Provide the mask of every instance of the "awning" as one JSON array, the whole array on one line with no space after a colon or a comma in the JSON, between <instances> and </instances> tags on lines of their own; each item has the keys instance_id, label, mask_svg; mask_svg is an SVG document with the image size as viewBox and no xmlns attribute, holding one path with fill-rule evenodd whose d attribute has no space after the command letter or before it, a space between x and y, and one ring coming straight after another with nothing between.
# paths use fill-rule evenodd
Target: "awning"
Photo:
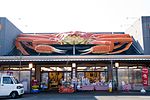
<instances>
[{"instance_id":1,"label":"awning","mask_svg":"<svg viewBox=\"0 0 150 100\"><path fill-rule=\"evenodd\" d=\"M150 61L150 55L87 55L89 56L85 55L80 55L78 56L0 56L0 62L6 62L10 61L12 62L21 61L25 61L23 62L28 61L112 61L110 60L117 61L115 60L120 61L126 60L129 61L131 60L134 61L138 60L136 61Z\"/></svg>"}]
</instances>

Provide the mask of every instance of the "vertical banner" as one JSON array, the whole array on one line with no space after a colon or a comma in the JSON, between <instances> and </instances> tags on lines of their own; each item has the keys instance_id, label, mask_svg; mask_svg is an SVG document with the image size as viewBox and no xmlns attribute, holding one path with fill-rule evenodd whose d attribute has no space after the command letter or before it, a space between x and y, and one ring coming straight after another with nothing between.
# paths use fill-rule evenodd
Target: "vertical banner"
<instances>
[{"instance_id":1,"label":"vertical banner","mask_svg":"<svg viewBox=\"0 0 150 100\"><path fill-rule=\"evenodd\" d=\"M144 67L142 69L142 78L143 86L148 86L148 68Z\"/></svg>"}]
</instances>

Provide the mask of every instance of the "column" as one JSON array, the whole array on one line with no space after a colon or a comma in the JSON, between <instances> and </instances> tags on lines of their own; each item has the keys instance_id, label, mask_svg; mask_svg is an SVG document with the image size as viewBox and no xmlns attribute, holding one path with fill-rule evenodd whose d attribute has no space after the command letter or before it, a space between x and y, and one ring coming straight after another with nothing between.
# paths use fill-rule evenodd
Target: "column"
<instances>
[{"instance_id":1,"label":"column","mask_svg":"<svg viewBox=\"0 0 150 100\"><path fill-rule=\"evenodd\" d=\"M115 89L118 90L118 84L119 86L118 81L118 73L119 63L117 62L115 62L115 73L116 77L115 81L116 79L115 87L116 85ZM128 71L129 71L129 70L128 69ZM128 75L128 77L129 77L129 76Z\"/></svg>"},{"instance_id":2,"label":"column","mask_svg":"<svg viewBox=\"0 0 150 100\"><path fill-rule=\"evenodd\" d=\"M113 61L111 61L111 63L108 67L108 81L112 81L113 79Z\"/></svg>"},{"instance_id":3,"label":"column","mask_svg":"<svg viewBox=\"0 0 150 100\"><path fill-rule=\"evenodd\" d=\"M113 84L113 61L111 61L111 63L108 67L108 75L109 87L109 92L112 92L113 87L114 89Z\"/></svg>"},{"instance_id":4,"label":"column","mask_svg":"<svg viewBox=\"0 0 150 100\"><path fill-rule=\"evenodd\" d=\"M41 67L39 66L35 66L35 79L39 81L37 82L40 82L41 72Z\"/></svg>"},{"instance_id":5,"label":"column","mask_svg":"<svg viewBox=\"0 0 150 100\"><path fill-rule=\"evenodd\" d=\"M76 63L72 63L72 78L76 77L77 76L76 67Z\"/></svg>"}]
</instances>

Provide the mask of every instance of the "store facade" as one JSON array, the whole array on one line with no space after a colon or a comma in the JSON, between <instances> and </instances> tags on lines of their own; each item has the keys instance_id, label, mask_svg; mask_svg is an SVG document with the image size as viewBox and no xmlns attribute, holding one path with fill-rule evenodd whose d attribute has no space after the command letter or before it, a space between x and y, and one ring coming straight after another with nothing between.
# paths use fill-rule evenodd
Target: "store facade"
<instances>
[{"instance_id":1,"label":"store facade","mask_svg":"<svg viewBox=\"0 0 150 100\"><path fill-rule=\"evenodd\" d=\"M0 74L6 74L13 75L24 84L26 92L31 92L34 79L37 83L42 91L58 90L59 86L62 85L62 81L70 81L70 85L72 85L72 79L75 78L77 79L77 84L80 84L80 90L91 90L108 91L110 81L112 84L113 91L138 91L142 89L140 88L145 88L147 91L150 90L150 68L149 70L150 62L150 55L145 55L134 38L129 35L122 32L101 32L97 33L73 31L69 32L59 33L39 33L35 34L31 33L23 33L12 24L13 23L5 25L4 23L10 23L6 18L1 18L0 23L1 26L0 31L1 38L0 43L1 50L0 48ZM11 37L10 42L7 42L8 38L7 34L11 34L14 33ZM11 30L9 29L11 25ZM7 25L10 25L9 28Z\"/></svg>"},{"instance_id":2,"label":"store facade","mask_svg":"<svg viewBox=\"0 0 150 100\"><path fill-rule=\"evenodd\" d=\"M149 68L149 64L150 56L139 55L137 56L133 55L127 56L123 55L117 56L119 55L106 55L104 56L39 56L31 56L33 57L27 56L22 56L22 59L20 60L18 56L12 57L5 57L1 58L1 63L3 63L3 65L1 65L1 72L14 75L17 78L26 85L27 92L31 90L31 80L33 79L37 79L40 85L44 83L46 86L45 91L54 89L58 89L58 87L60 84L61 79L66 80L71 80L75 75L78 79L82 79L82 77L86 77L90 80L90 85L92 84L98 87L92 88L95 90L107 91L108 89L108 82L113 80L113 91L125 91L125 87L122 86L124 80L126 87L127 85L130 91L135 90L135 91L139 90L144 87L147 90L149 90L150 76L148 73L148 75L147 84L143 84L144 80L142 76L143 73L142 70L145 66L149 74L150 69ZM96 81L100 81L99 85L95 85ZM33 64L31 68L29 68L29 64ZM21 65L20 66L20 61L21 61Z\"/></svg>"}]
</instances>

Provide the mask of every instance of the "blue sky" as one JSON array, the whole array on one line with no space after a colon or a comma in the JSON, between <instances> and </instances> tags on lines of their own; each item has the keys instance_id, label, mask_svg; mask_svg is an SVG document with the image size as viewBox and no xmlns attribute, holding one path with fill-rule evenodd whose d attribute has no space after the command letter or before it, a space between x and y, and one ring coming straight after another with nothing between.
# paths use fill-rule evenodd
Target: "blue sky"
<instances>
[{"instance_id":1,"label":"blue sky","mask_svg":"<svg viewBox=\"0 0 150 100\"><path fill-rule=\"evenodd\" d=\"M136 20L141 16L149 16L150 14L150 0L0 0L0 16L2 17L6 17L11 21L20 29L24 32L26 33L28 32L32 33L41 32L55 32L74 31L78 31L97 32L118 31L123 31L128 27Z\"/></svg>"}]
</instances>

